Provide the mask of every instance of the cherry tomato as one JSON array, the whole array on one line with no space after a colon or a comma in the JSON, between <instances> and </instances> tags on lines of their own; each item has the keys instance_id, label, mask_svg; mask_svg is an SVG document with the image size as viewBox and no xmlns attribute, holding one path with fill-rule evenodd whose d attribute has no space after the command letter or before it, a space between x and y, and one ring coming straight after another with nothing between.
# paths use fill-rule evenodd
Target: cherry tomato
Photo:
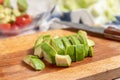
<instances>
[{"instance_id":1,"label":"cherry tomato","mask_svg":"<svg viewBox=\"0 0 120 80\"><path fill-rule=\"evenodd\" d=\"M4 2L4 0L0 0L0 4L3 4Z\"/></svg>"},{"instance_id":2,"label":"cherry tomato","mask_svg":"<svg viewBox=\"0 0 120 80\"><path fill-rule=\"evenodd\" d=\"M11 28L11 24L7 23L8 24L0 24L0 30L10 30Z\"/></svg>"},{"instance_id":3,"label":"cherry tomato","mask_svg":"<svg viewBox=\"0 0 120 80\"><path fill-rule=\"evenodd\" d=\"M12 26L11 29L12 30L19 30L19 27L14 23L10 25Z\"/></svg>"},{"instance_id":4,"label":"cherry tomato","mask_svg":"<svg viewBox=\"0 0 120 80\"><path fill-rule=\"evenodd\" d=\"M17 26L21 27L21 28L26 26L30 24L32 22L32 18L27 14L25 14L25 15L17 17L15 23Z\"/></svg>"}]
</instances>

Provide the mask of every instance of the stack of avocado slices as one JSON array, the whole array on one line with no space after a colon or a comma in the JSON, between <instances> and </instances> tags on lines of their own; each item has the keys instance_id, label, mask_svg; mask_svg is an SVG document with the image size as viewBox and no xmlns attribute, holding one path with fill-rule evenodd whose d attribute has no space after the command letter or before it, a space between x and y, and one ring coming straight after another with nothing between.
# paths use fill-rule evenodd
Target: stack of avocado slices
<instances>
[{"instance_id":1,"label":"stack of avocado slices","mask_svg":"<svg viewBox=\"0 0 120 80\"><path fill-rule=\"evenodd\" d=\"M48 63L53 64L57 66L65 67L69 67L73 61L74 62L80 61L87 57L92 57L94 55L93 52L93 48L95 44L93 40L88 39L87 34L85 31L79 30L81 31L77 31L79 32L73 35L66 36L60 37L52 37L49 35L41 35L36 41L34 47L34 56L37 56L36 59L37 57L37 61L38 60L38 57L41 58L42 58L48 62ZM30 61L28 57L25 57L24 59L24 63L25 62L30 65L30 67L32 63L33 65L32 64L32 67L37 70L41 70L45 68L45 64L39 59L40 60L39 63L37 63L38 61L36 63L40 65L41 65L41 68L37 68L34 66L33 66L34 64L35 65L34 63L30 62L26 62L29 61ZM33 58L32 56L31 58ZM30 64L28 63L31 63L31 64Z\"/></svg>"}]
</instances>

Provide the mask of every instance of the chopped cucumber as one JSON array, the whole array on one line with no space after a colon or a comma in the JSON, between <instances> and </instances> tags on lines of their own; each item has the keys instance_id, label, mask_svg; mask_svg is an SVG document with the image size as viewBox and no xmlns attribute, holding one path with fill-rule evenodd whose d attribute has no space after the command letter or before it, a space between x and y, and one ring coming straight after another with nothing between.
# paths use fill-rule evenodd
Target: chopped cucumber
<instances>
[{"instance_id":1,"label":"chopped cucumber","mask_svg":"<svg viewBox=\"0 0 120 80\"><path fill-rule=\"evenodd\" d=\"M41 44L43 41L43 35L39 36L39 37L36 41L34 45L34 48Z\"/></svg>"},{"instance_id":2,"label":"chopped cucumber","mask_svg":"<svg viewBox=\"0 0 120 80\"><path fill-rule=\"evenodd\" d=\"M58 54L64 55L65 53L65 48L63 43L61 39L62 38L55 38L57 39L52 39L52 45L56 50Z\"/></svg>"},{"instance_id":3,"label":"chopped cucumber","mask_svg":"<svg viewBox=\"0 0 120 80\"><path fill-rule=\"evenodd\" d=\"M13 15L17 17L21 15L22 14L18 11L20 10L14 9L12 11Z\"/></svg>"},{"instance_id":4,"label":"chopped cucumber","mask_svg":"<svg viewBox=\"0 0 120 80\"><path fill-rule=\"evenodd\" d=\"M65 54L70 56L72 60L72 61L76 61L76 59L75 55L76 57L75 52L74 45L70 45L72 46L68 46L66 49Z\"/></svg>"},{"instance_id":5,"label":"chopped cucumber","mask_svg":"<svg viewBox=\"0 0 120 80\"><path fill-rule=\"evenodd\" d=\"M10 8L4 8L4 14L7 15L11 15L12 11L12 9Z\"/></svg>"},{"instance_id":6,"label":"chopped cucumber","mask_svg":"<svg viewBox=\"0 0 120 80\"><path fill-rule=\"evenodd\" d=\"M81 44L80 43L80 42L76 36L77 35L71 35L73 36L69 36L69 38L73 45Z\"/></svg>"},{"instance_id":7,"label":"chopped cucumber","mask_svg":"<svg viewBox=\"0 0 120 80\"><path fill-rule=\"evenodd\" d=\"M44 42L48 42L49 44L50 40L50 35L43 35L45 36L40 36L36 41L34 47L34 55L36 55L40 57L41 59L43 57L43 53L41 49L41 44Z\"/></svg>"},{"instance_id":8,"label":"chopped cucumber","mask_svg":"<svg viewBox=\"0 0 120 80\"><path fill-rule=\"evenodd\" d=\"M0 20L4 19L6 17L4 13L0 13Z\"/></svg>"},{"instance_id":9,"label":"chopped cucumber","mask_svg":"<svg viewBox=\"0 0 120 80\"><path fill-rule=\"evenodd\" d=\"M87 33L84 31L80 30L78 33L80 42L83 44L84 44L85 56L87 57L88 56L88 52L89 48L87 40L88 38L87 37Z\"/></svg>"},{"instance_id":10,"label":"chopped cucumber","mask_svg":"<svg viewBox=\"0 0 120 80\"><path fill-rule=\"evenodd\" d=\"M66 67L71 65L71 59L69 55L62 55L56 54L55 57L55 61L57 66L61 66Z\"/></svg>"},{"instance_id":11,"label":"chopped cucumber","mask_svg":"<svg viewBox=\"0 0 120 80\"><path fill-rule=\"evenodd\" d=\"M56 50L49 44L46 42L45 42L41 44L41 48L43 51L44 59L48 62L54 64L55 64L55 54L57 54Z\"/></svg>"},{"instance_id":12,"label":"chopped cucumber","mask_svg":"<svg viewBox=\"0 0 120 80\"><path fill-rule=\"evenodd\" d=\"M6 17L0 20L0 22L1 24L5 24L10 22L11 18L9 15L6 15Z\"/></svg>"},{"instance_id":13,"label":"chopped cucumber","mask_svg":"<svg viewBox=\"0 0 120 80\"><path fill-rule=\"evenodd\" d=\"M89 39L87 39L88 45L90 47L95 45L95 42L93 40Z\"/></svg>"},{"instance_id":14,"label":"chopped cucumber","mask_svg":"<svg viewBox=\"0 0 120 80\"><path fill-rule=\"evenodd\" d=\"M28 6L28 4L26 0L17 0L18 7L19 11L24 12L27 10Z\"/></svg>"},{"instance_id":15,"label":"chopped cucumber","mask_svg":"<svg viewBox=\"0 0 120 80\"><path fill-rule=\"evenodd\" d=\"M42 58L43 57L43 53L41 49L41 45L37 46L34 50L34 55L39 56L39 58Z\"/></svg>"},{"instance_id":16,"label":"chopped cucumber","mask_svg":"<svg viewBox=\"0 0 120 80\"><path fill-rule=\"evenodd\" d=\"M62 37L62 40L65 46L65 48L66 48L71 45L71 43L67 37Z\"/></svg>"},{"instance_id":17,"label":"chopped cucumber","mask_svg":"<svg viewBox=\"0 0 120 80\"><path fill-rule=\"evenodd\" d=\"M4 0L4 4L2 4L6 7L11 7L11 5L10 0Z\"/></svg>"},{"instance_id":18,"label":"chopped cucumber","mask_svg":"<svg viewBox=\"0 0 120 80\"><path fill-rule=\"evenodd\" d=\"M0 13L4 13L4 6L0 5Z\"/></svg>"},{"instance_id":19,"label":"chopped cucumber","mask_svg":"<svg viewBox=\"0 0 120 80\"><path fill-rule=\"evenodd\" d=\"M23 61L32 67L36 70L43 70L45 67L45 65L37 56L29 55L27 56L23 59Z\"/></svg>"},{"instance_id":20,"label":"chopped cucumber","mask_svg":"<svg viewBox=\"0 0 120 80\"><path fill-rule=\"evenodd\" d=\"M43 42L45 42L50 43L51 39L51 36L49 35L44 35L43 38Z\"/></svg>"},{"instance_id":21,"label":"chopped cucumber","mask_svg":"<svg viewBox=\"0 0 120 80\"><path fill-rule=\"evenodd\" d=\"M76 57L76 61L80 61L84 59L85 58L84 45L82 44L78 44L80 45L75 45L75 51Z\"/></svg>"},{"instance_id":22,"label":"chopped cucumber","mask_svg":"<svg viewBox=\"0 0 120 80\"><path fill-rule=\"evenodd\" d=\"M88 56L91 57L94 55L93 51L93 47L89 47Z\"/></svg>"}]
</instances>

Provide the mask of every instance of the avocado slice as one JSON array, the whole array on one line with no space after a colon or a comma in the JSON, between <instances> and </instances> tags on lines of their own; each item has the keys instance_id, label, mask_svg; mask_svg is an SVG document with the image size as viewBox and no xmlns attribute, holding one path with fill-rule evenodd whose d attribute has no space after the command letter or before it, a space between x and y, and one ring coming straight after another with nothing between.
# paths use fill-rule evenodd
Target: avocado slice
<instances>
[{"instance_id":1,"label":"avocado slice","mask_svg":"<svg viewBox=\"0 0 120 80\"><path fill-rule=\"evenodd\" d=\"M56 54L55 57L55 61L57 66L67 67L71 65L71 59L69 55L62 55Z\"/></svg>"},{"instance_id":2,"label":"avocado slice","mask_svg":"<svg viewBox=\"0 0 120 80\"><path fill-rule=\"evenodd\" d=\"M18 8L20 12L26 12L27 8L28 10L28 5L27 0L17 0Z\"/></svg>"},{"instance_id":3,"label":"avocado slice","mask_svg":"<svg viewBox=\"0 0 120 80\"><path fill-rule=\"evenodd\" d=\"M82 44L77 44L79 45L75 45L75 51L76 57L76 61L80 61L84 59L85 57L84 45Z\"/></svg>"},{"instance_id":4,"label":"avocado slice","mask_svg":"<svg viewBox=\"0 0 120 80\"><path fill-rule=\"evenodd\" d=\"M89 47L88 56L91 57L94 55L93 48L94 47Z\"/></svg>"},{"instance_id":5,"label":"avocado slice","mask_svg":"<svg viewBox=\"0 0 120 80\"><path fill-rule=\"evenodd\" d=\"M41 45L41 49L43 50L44 59L48 62L52 64L55 64L55 54L57 54L56 50L48 43L47 42L43 42Z\"/></svg>"},{"instance_id":6,"label":"avocado slice","mask_svg":"<svg viewBox=\"0 0 120 80\"><path fill-rule=\"evenodd\" d=\"M3 6L4 5L6 7L11 7L11 3L10 0L4 0Z\"/></svg>"},{"instance_id":7,"label":"avocado slice","mask_svg":"<svg viewBox=\"0 0 120 80\"><path fill-rule=\"evenodd\" d=\"M36 70L43 70L45 68L45 64L36 56L32 55L26 55L28 56L24 57L23 61L32 67Z\"/></svg>"},{"instance_id":8,"label":"avocado slice","mask_svg":"<svg viewBox=\"0 0 120 80\"><path fill-rule=\"evenodd\" d=\"M58 54L64 55L65 53L65 48L63 43L61 39L62 38L55 38L57 39L52 39L52 45L56 50Z\"/></svg>"},{"instance_id":9,"label":"avocado slice","mask_svg":"<svg viewBox=\"0 0 120 80\"><path fill-rule=\"evenodd\" d=\"M95 45L95 42L93 40L89 39L87 39L88 45L90 47Z\"/></svg>"},{"instance_id":10,"label":"avocado slice","mask_svg":"<svg viewBox=\"0 0 120 80\"><path fill-rule=\"evenodd\" d=\"M76 58L74 45L71 45L67 47L65 51L65 54L70 56L73 62L76 61Z\"/></svg>"},{"instance_id":11,"label":"avocado slice","mask_svg":"<svg viewBox=\"0 0 120 80\"><path fill-rule=\"evenodd\" d=\"M88 56L88 52L89 48L87 40L88 38L87 37L87 33L84 31L80 30L78 33L80 42L82 43L80 44L84 44L85 56L86 58Z\"/></svg>"}]
</instances>

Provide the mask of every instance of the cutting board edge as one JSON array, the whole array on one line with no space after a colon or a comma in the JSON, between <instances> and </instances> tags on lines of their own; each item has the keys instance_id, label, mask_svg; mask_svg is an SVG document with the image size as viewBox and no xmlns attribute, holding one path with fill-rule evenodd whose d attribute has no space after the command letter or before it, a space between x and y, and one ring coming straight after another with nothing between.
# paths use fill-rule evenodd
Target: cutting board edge
<instances>
[{"instance_id":1,"label":"cutting board edge","mask_svg":"<svg viewBox=\"0 0 120 80\"><path fill-rule=\"evenodd\" d=\"M47 80L52 78L52 80L62 80L60 79L65 80L99 80L97 79L102 80L110 80L115 78L120 77L120 61L117 59L120 59L120 55L118 56L116 56L112 57L97 61L93 62L78 66L65 69L55 72L45 74L40 76L29 78L26 80L39 80L39 79L43 80ZM90 66L92 67L89 67ZM77 75L74 75L75 74ZM62 78L63 77L65 78Z\"/></svg>"}]
</instances>

